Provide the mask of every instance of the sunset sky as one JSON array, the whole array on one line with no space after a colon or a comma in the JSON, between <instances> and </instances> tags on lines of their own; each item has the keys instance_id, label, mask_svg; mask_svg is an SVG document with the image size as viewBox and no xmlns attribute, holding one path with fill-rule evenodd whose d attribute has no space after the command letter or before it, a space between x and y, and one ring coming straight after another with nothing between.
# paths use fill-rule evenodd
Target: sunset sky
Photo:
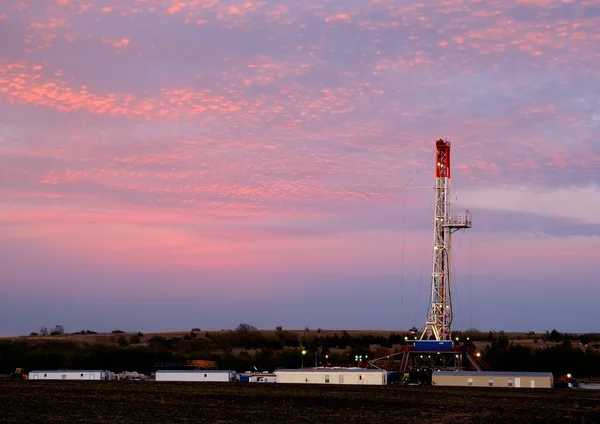
<instances>
[{"instance_id":1,"label":"sunset sky","mask_svg":"<svg viewBox=\"0 0 600 424\"><path fill-rule=\"evenodd\" d=\"M400 329L423 325L427 315L432 256L433 152L437 137L452 140L452 200L457 210L471 209L474 228L454 236L455 328L522 330L599 331L600 185L600 0L10 0L0 5L0 335L23 334L60 324L68 331L152 330L233 328L242 321L265 328Z\"/></svg>"}]
</instances>

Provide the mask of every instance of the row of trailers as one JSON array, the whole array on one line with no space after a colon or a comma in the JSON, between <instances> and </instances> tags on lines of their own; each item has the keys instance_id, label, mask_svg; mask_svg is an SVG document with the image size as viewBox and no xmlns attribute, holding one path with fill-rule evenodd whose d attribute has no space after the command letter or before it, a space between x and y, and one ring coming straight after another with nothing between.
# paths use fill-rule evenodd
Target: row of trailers
<instances>
[{"instance_id":1,"label":"row of trailers","mask_svg":"<svg viewBox=\"0 0 600 424\"><path fill-rule=\"evenodd\" d=\"M327 384L374 385L385 385L391 383L393 372L382 370L358 368L317 368L313 369L280 369L272 373L252 373L238 374L234 371L224 370L157 370L155 376L156 381L185 382L231 382L238 381L244 383L282 383Z\"/></svg>"},{"instance_id":2,"label":"row of trailers","mask_svg":"<svg viewBox=\"0 0 600 424\"><path fill-rule=\"evenodd\" d=\"M291 383L369 385L384 385L389 384L396 373L383 370L358 368L317 368L315 369L280 369L272 373L246 373L240 374L230 370L157 370L154 379L158 382L231 382L254 383ZM29 380L60 380L91 381L112 380L112 372L97 370L44 370L40 371L30 371Z\"/></svg>"},{"instance_id":3,"label":"row of trailers","mask_svg":"<svg viewBox=\"0 0 600 424\"><path fill-rule=\"evenodd\" d=\"M155 380L161 382L227 382L258 383L361 385L386 385L398 380L396 372L377 369L353 368L315 368L313 369L283 369L277 370L273 373L248 373L240 374L230 370L158 370L155 374ZM432 385L437 386L544 388L553 388L553 377L551 373L502 372L483 371L434 371L432 375ZM110 380L110 372L97 370L59 370L57 371L33 371L29 373L29 380L67 380L90 381Z\"/></svg>"},{"instance_id":4,"label":"row of trailers","mask_svg":"<svg viewBox=\"0 0 600 424\"><path fill-rule=\"evenodd\" d=\"M231 382L238 381L244 383L322 384L329 385L389 385L399 380L396 372L379 369L353 368L312 368L310 369L280 369L271 374L237 374L233 371L219 370L204 371L192 370L169 370L156 372L156 381L187 382ZM519 372L469 371L457 370L455 371L433 371L432 376L432 385L437 386L472 387L540 388L553 388L553 373Z\"/></svg>"}]
</instances>

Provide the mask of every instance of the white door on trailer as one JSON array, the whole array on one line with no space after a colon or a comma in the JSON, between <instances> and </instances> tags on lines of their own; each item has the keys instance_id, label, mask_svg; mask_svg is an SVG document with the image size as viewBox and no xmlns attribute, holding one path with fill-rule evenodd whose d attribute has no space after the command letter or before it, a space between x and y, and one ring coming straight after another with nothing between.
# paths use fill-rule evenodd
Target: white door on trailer
<instances>
[{"instance_id":1,"label":"white door on trailer","mask_svg":"<svg viewBox=\"0 0 600 424\"><path fill-rule=\"evenodd\" d=\"M535 380L531 379L530 382L530 388L535 388Z\"/></svg>"},{"instance_id":2,"label":"white door on trailer","mask_svg":"<svg viewBox=\"0 0 600 424\"><path fill-rule=\"evenodd\" d=\"M515 387L519 388L520 386L521 388L521 379L519 378L515 378Z\"/></svg>"}]
</instances>

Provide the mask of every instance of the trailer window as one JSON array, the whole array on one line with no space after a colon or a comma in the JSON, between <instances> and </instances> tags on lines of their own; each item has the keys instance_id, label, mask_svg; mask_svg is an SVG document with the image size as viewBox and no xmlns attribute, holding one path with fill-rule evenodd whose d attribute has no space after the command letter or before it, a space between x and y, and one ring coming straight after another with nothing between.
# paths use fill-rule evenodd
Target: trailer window
<instances>
[{"instance_id":1,"label":"trailer window","mask_svg":"<svg viewBox=\"0 0 600 424\"><path fill-rule=\"evenodd\" d=\"M468 378L468 386L473 386L473 378Z\"/></svg>"},{"instance_id":2,"label":"trailer window","mask_svg":"<svg viewBox=\"0 0 600 424\"><path fill-rule=\"evenodd\" d=\"M330 378L329 375L325 375L325 383L329 383L330 382Z\"/></svg>"},{"instance_id":3,"label":"trailer window","mask_svg":"<svg viewBox=\"0 0 600 424\"><path fill-rule=\"evenodd\" d=\"M85 374L81 373L81 377L83 377L83 375Z\"/></svg>"},{"instance_id":4,"label":"trailer window","mask_svg":"<svg viewBox=\"0 0 600 424\"><path fill-rule=\"evenodd\" d=\"M513 387L514 383L514 380L511 378L509 378L508 381L508 387Z\"/></svg>"},{"instance_id":5,"label":"trailer window","mask_svg":"<svg viewBox=\"0 0 600 424\"><path fill-rule=\"evenodd\" d=\"M493 387L494 385L494 381L493 379L489 379L488 381L488 385L489 387Z\"/></svg>"},{"instance_id":6,"label":"trailer window","mask_svg":"<svg viewBox=\"0 0 600 424\"><path fill-rule=\"evenodd\" d=\"M205 379L207 376L207 374L204 374Z\"/></svg>"}]
</instances>

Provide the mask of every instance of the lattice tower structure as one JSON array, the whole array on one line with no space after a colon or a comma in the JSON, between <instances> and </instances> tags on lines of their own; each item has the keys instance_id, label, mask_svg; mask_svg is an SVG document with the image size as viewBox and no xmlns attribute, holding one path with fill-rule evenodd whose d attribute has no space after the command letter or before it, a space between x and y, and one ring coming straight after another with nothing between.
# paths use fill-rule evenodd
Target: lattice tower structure
<instances>
[{"instance_id":1,"label":"lattice tower structure","mask_svg":"<svg viewBox=\"0 0 600 424\"><path fill-rule=\"evenodd\" d=\"M433 253L433 269L431 283L430 306L428 316L421 339L452 340L451 326L453 317L452 304L451 246L452 234L461 229L471 228L471 214L468 210L458 215L452 215L450 200L451 159L451 142L439 138L436 142L435 183L435 193Z\"/></svg>"}]
</instances>

